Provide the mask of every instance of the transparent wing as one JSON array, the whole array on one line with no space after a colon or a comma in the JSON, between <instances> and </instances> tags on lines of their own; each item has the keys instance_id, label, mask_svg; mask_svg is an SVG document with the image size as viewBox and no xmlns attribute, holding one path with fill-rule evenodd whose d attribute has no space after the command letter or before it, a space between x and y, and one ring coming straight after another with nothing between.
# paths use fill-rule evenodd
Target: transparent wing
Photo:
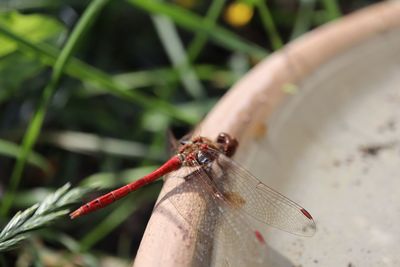
<instances>
[{"instance_id":1,"label":"transparent wing","mask_svg":"<svg viewBox=\"0 0 400 267\"><path fill-rule=\"evenodd\" d=\"M213 182L213 177L209 177L210 173L202 167L196 168L186 168L186 170L181 170L178 176L184 177L183 172L193 171L185 177L185 181L178 186L168 198L188 224L196 229L198 233L195 254L197 262L192 266L262 266L266 252L266 247L260 233L254 229L248 220L246 214L242 213L223 198ZM187 193L196 194L200 200L189 205L185 204ZM202 216L195 215L201 212Z\"/></svg>"},{"instance_id":2,"label":"transparent wing","mask_svg":"<svg viewBox=\"0 0 400 267\"><path fill-rule=\"evenodd\" d=\"M305 236L310 236L315 233L316 227L313 219L309 213L302 207L261 182L237 163L223 154L217 151L213 151L216 155L216 159L209 168L204 169L212 179L214 185L222 195L226 202L260 221L279 229L295 234Z\"/></svg>"},{"instance_id":3,"label":"transparent wing","mask_svg":"<svg viewBox=\"0 0 400 267\"><path fill-rule=\"evenodd\" d=\"M211 262L214 234L214 230L217 226L217 221L213 219L215 218L214 211L215 207L209 201L210 197L209 193L199 181L195 174L200 167L181 167L180 169L172 173L165 178L169 179L169 176L174 176L173 179L180 179L179 185L165 195L164 198L171 202L183 219L187 222L187 225L194 230L184 234L186 235L194 233L196 241L195 256L191 265L192 266L210 266Z\"/></svg>"}]
</instances>

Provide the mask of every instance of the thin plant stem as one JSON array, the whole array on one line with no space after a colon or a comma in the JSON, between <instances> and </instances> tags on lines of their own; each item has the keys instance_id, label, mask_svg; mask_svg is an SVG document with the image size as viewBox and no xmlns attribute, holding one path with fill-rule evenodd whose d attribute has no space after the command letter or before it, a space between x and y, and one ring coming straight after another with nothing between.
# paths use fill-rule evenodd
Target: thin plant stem
<instances>
[{"instance_id":1,"label":"thin plant stem","mask_svg":"<svg viewBox=\"0 0 400 267\"><path fill-rule=\"evenodd\" d=\"M191 42L188 47L188 57L190 61L190 62L194 62L199 55L201 51L206 43L208 39L208 37L206 33L202 32L198 32L195 36ZM216 21L219 16L226 1L224 0L214 0L211 4L204 19L204 23L210 28L212 28L216 25Z\"/></svg>"},{"instance_id":2,"label":"thin plant stem","mask_svg":"<svg viewBox=\"0 0 400 267\"><path fill-rule=\"evenodd\" d=\"M157 1L141 0L127 0L127 2L152 14L162 14L167 16L178 25L191 31L200 32L205 32L209 38L209 39L227 49L234 51L246 53L255 58L263 58L269 54L267 50L253 43L248 41L228 30L220 26L216 25L210 29L206 23L201 17L178 6Z\"/></svg>"},{"instance_id":3,"label":"thin plant stem","mask_svg":"<svg viewBox=\"0 0 400 267\"><path fill-rule=\"evenodd\" d=\"M174 23L166 16L162 15L152 15L153 24L154 24L164 48L173 65L176 69L179 75L181 82L185 89L193 98L198 99L203 99L205 96L205 92L203 87L201 83L192 66L188 60L186 51L181 41Z\"/></svg>"},{"instance_id":4,"label":"thin plant stem","mask_svg":"<svg viewBox=\"0 0 400 267\"><path fill-rule=\"evenodd\" d=\"M27 158L30 154L34 145L35 144L40 133L43 122L49 102L59 82L65 66L72 54L80 39L92 24L99 13L109 0L94 0L89 5L75 27L55 63L50 80L43 92L41 100L24 136L22 143L22 150L14 167L11 177L9 186L5 194L1 208L0 213L2 216L6 217L14 200L15 193L19 185Z\"/></svg>"},{"instance_id":5,"label":"thin plant stem","mask_svg":"<svg viewBox=\"0 0 400 267\"><path fill-rule=\"evenodd\" d=\"M328 18L328 20L333 20L338 18L342 15L339 8L338 4L336 0L323 0L321 1L326 11Z\"/></svg>"},{"instance_id":6,"label":"thin plant stem","mask_svg":"<svg viewBox=\"0 0 400 267\"><path fill-rule=\"evenodd\" d=\"M315 5L315 0L300 0L300 5L293 28L290 39L292 40L298 37L309 30L311 24L312 16Z\"/></svg>"},{"instance_id":7,"label":"thin plant stem","mask_svg":"<svg viewBox=\"0 0 400 267\"><path fill-rule=\"evenodd\" d=\"M257 1L256 4L257 7L264 26L271 40L271 43L274 50L278 50L279 49L283 46L283 42L277 30L273 19L270 11L265 1Z\"/></svg>"},{"instance_id":8,"label":"thin plant stem","mask_svg":"<svg viewBox=\"0 0 400 267\"><path fill-rule=\"evenodd\" d=\"M102 71L91 66L75 58L71 57L64 69L64 72L73 77L96 85L108 91L109 93L128 101L133 102L145 108L156 109L159 111L169 115L174 118L190 124L194 123L195 119L184 114L180 110L169 103L161 100L143 95L136 91L116 81L111 77ZM31 42L23 37L8 30L5 26L0 23L0 34L16 42L18 45L21 51L29 55L35 54L43 63L54 67L55 62L59 53L57 49L45 43L36 44Z\"/></svg>"}]
</instances>

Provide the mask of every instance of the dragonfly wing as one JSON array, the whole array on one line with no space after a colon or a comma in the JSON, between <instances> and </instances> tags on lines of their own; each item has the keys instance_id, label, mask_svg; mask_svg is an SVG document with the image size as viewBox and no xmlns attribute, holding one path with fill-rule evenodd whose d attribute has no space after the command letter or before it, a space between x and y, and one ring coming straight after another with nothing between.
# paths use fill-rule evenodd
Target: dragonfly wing
<instances>
[{"instance_id":1,"label":"dragonfly wing","mask_svg":"<svg viewBox=\"0 0 400 267\"><path fill-rule=\"evenodd\" d=\"M230 206L224 205L219 221L218 228L216 229L215 236L213 259L213 266L227 266L231 267L250 266L265 266L267 251L265 243L261 235L249 222L243 215L242 213L239 213Z\"/></svg>"},{"instance_id":2,"label":"dragonfly wing","mask_svg":"<svg viewBox=\"0 0 400 267\"><path fill-rule=\"evenodd\" d=\"M192 173L186 176L185 181L180 184L168 198L175 207L181 216L187 221L190 226L195 228L198 235L196 239L195 257L196 262L192 266L261 266L264 261L266 253L266 247L260 233L253 228L248 221L246 214L240 212L219 196L219 191L215 186L208 172L201 168L196 168ZM197 203L192 203L188 206L185 198L189 192L197 194L200 199ZM202 209L202 216L198 216L199 209Z\"/></svg>"},{"instance_id":3,"label":"dragonfly wing","mask_svg":"<svg viewBox=\"0 0 400 267\"><path fill-rule=\"evenodd\" d=\"M196 236L190 236L196 240L194 260L190 266L210 266L214 236L214 230L217 226L217 221L214 219L215 217L213 205L210 203L211 195L198 179L196 170L201 167L182 167L177 171L172 173L175 179L180 179L182 180L179 185L165 195L166 199L171 202L176 209L178 213L186 222L185 227L188 227L193 230L185 234L195 235Z\"/></svg>"},{"instance_id":4,"label":"dragonfly wing","mask_svg":"<svg viewBox=\"0 0 400 267\"><path fill-rule=\"evenodd\" d=\"M305 236L311 236L315 233L316 227L313 219L307 211L299 205L266 185L261 182L237 163L220 152L214 151L217 155L217 159L213 162L212 166L206 170L213 179L215 185L221 193L227 202L243 211L258 220L274 227L294 234Z\"/></svg>"}]
</instances>

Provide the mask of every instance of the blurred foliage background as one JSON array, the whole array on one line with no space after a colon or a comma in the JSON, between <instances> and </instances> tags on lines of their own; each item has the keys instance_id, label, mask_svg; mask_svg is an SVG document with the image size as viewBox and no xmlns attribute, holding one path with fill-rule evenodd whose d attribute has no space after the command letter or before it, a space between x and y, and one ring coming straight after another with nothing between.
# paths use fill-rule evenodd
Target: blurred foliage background
<instances>
[{"instance_id":1,"label":"blurred foliage background","mask_svg":"<svg viewBox=\"0 0 400 267\"><path fill-rule=\"evenodd\" d=\"M100 0L85 1L33 0L1 0L0 8L0 226L5 228L0 235L0 266L129 266L135 254L161 184L156 182L105 209L73 222L66 215L73 201L90 200L101 193L139 178L163 162L169 156L167 131L171 129L179 138L200 121L231 85L268 54L313 28L377 1L357 0L342 1L326 0L277 0L211 1L189 0L161 1L137 0L118 1ZM35 206L10 220L18 210L24 210L41 201L41 207ZM61 187L68 182L76 189ZM50 194L60 187L59 191L45 199Z\"/></svg>"}]
</instances>

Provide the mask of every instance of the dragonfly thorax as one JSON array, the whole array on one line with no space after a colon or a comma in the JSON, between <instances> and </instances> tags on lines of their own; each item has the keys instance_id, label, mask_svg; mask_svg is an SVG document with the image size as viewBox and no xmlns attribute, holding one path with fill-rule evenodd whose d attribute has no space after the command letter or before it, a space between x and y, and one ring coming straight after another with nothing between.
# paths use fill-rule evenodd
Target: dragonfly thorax
<instances>
[{"instance_id":1,"label":"dragonfly thorax","mask_svg":"<svg viewBox=\"0 0 400 267\"><path fill-rule=\"evenodd\" d=\"M215 156L210 153L209 153L205 151L200 151L202 150L198 151L196 157L196 161L201 165L205 165L211 163L215 158Z\"/></svg>"},{"instance_id":2,"label":"dragonfly thorax","mask_svg":"<svg viewBox=\"0 0 400 267\"><path fill-rule=\"evenodd\" d=\"M179 154L182 159L182 165L189 166L199 166L208 164L215 160L217 151L222 152L217 144L213 142L209 139L204 137L197 137L180 146L179 151L178 149Z\"/></svg>"},{"instance_id":3,"label":"dragonfly thorax","mask_svg":"<svg viewBox=\"0 0 400 267\"><path fill-rule=\"evenodd\" d=\"M229 157L233 156L235 152L238 145L237 140L233 138L229 135L225 133L220 133L214 142L207 138L199 136L192 139L188 140L181 141L181 145L178 150L178 154L182 161L182 165L187 166L200 166L209 164L214 161L217 157L218 153L222 153Z\"/></svg>"}]
</instances>

